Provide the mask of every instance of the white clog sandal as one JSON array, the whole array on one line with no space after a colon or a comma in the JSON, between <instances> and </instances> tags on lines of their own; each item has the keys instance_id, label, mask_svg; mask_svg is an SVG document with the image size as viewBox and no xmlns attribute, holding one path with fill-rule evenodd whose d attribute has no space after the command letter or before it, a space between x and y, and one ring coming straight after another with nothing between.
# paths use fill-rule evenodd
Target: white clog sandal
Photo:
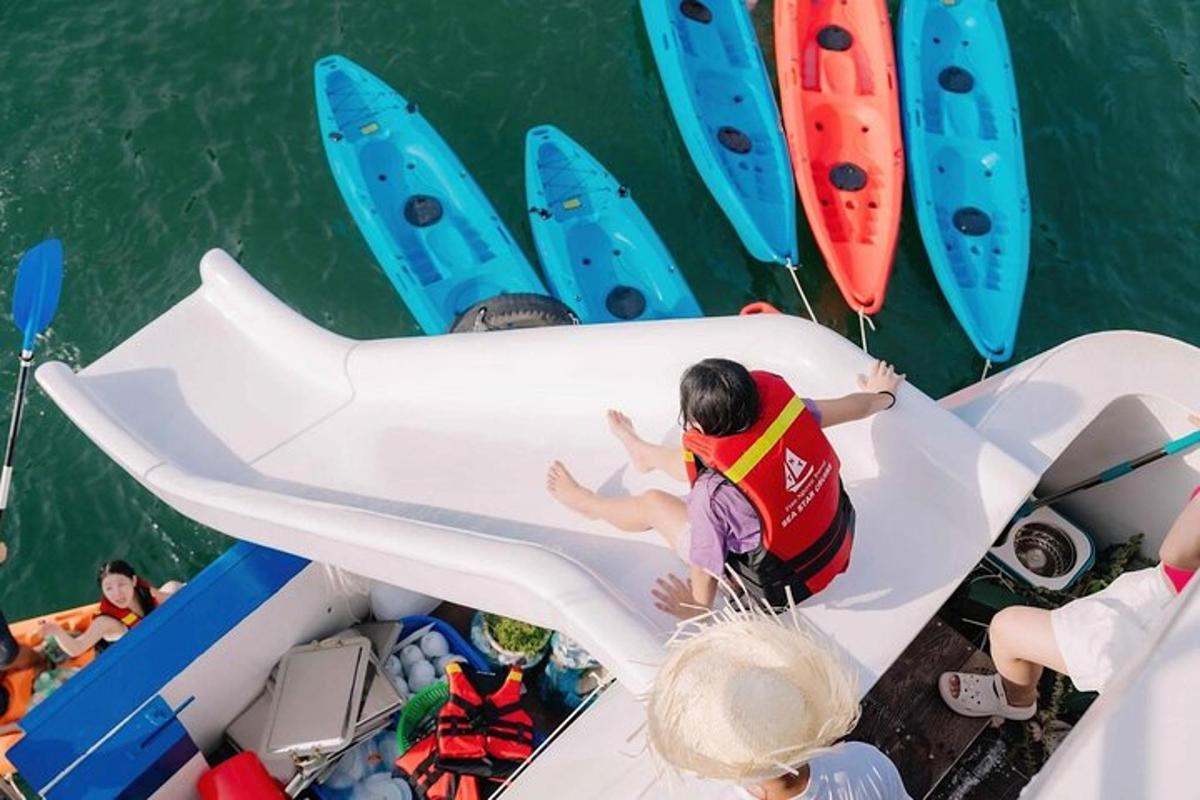
<instances>
[{"instance_id":1,"label":"white clog sandal","mask_svg":"<svg viewBox=\"0 0 1200 800\"><path fill-rule=\"evenodd\" d=\"M1002 679L999 674L984 675L960 672L945 672L939 677L938 688L943 700L952 710L961 715L969 717L1002 717L1006 719L1021 721L1031 719L1037 711L1036 702L1027 706L1012 706L1007 701ZM952 676L959 679L959 691L957 697L952 694L949 681Z\"/></svg>"}]
</instances>

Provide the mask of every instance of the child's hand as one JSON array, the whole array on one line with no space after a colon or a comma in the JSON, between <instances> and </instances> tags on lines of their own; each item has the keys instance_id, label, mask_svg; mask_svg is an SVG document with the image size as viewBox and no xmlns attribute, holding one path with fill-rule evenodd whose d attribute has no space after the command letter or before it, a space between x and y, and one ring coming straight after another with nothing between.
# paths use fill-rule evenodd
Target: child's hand
<instances>
[{"instance_id":1,"label":"child's hand","mask_svg":"<svg viewBox=\"0 0 1200 800\"><path fill-rule=\"evenodd\" d=\"M897 373L892 365L885 361L879 360L875 364L869 376L858 375L858 383L863 392L876 393L886 391L894 394L905 378L904 374Z\"/></svg>"},{"instance_id":2,"label":"child's hand","mask_svg":"<svg viewBox=\"0 0 1200 800\"><path fill-rule=\"evenodd\" d=\"M672 573L657 579L657 587L650 592L655 599L655 607L682 620L686 620L708 610L701 607L694 598L690 580L684 581Z\"/></svg>"},{"instance_id":3,"label":"child's hand","mask_svg":"<svg viewBox=\"0 0 1200 800\"><path fill-rule=\"evenodd\" d=\"M1200 415L1193 414L1189 416L1189 420L1194 426L1200 427Z\"/></svg>"}]
</instances>

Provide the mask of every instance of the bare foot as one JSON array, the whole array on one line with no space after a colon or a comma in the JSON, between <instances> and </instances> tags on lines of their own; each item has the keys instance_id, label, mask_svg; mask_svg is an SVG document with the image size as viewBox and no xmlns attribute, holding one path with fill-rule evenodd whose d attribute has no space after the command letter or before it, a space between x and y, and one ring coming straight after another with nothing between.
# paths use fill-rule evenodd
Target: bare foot
<instances>
[{"instance_id":1,"label":"bare foot","mask_svg":"<svg viewBox=\"0 0 1200 800\"><path fill-rule=\"evenodd\" d=\"M653 466L646 454L646 442L636 434L632 420L626 414L614 409L609 409L606 416L610 430L613 434L622 444L630 457L634 467L639 472L646 473L652 470Z\"/></svg>"},{"instance_id":2,"label":"bare foot","mask_svg":"<svg viewBox=\"0 0 1200 800\"><path fill-rule=\"evenodd\" d=\"M560 503L573 510L590 518L594 516L589 510L590 501L594 493L580 485L560 461L554 461L547 473L546 480L546 488Z\"/></svg>"}]
</instances>

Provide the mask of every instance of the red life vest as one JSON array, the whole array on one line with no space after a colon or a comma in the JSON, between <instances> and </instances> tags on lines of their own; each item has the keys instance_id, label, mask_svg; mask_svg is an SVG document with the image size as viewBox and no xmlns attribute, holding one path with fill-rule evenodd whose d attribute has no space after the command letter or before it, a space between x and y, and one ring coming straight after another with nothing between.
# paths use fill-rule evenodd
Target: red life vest
<instances>
[{"instance_id":1,"label":"red life vest","mask_svg":"<svg viewBox=\"0 0 1200 800\"><path fill-rule=\"evenodd\" d=\"M751 374L759 391L760 417L746 432L717 438L688 430L683 439L688 476L694 485L700 473L697 462L722 474L749 499L759 515L763 535L758 547L747 553L729 555L725 563L738 575L752 594L776 606L787 604L787 586L796 602L821 590L848 567L853 538L854 510L839 480L840 461L815 418L780 376L755 370Z\"/></svg>"},{"instance_id":2,"label":"red life vest","mask_svg":"<svg viewBox=\"0 0 1200 800\"><path fill-rule=\"evenodd\" d=\"M121 622L127 629L131 629L145 617L130 609L115 605L102 594L100 602L100 607L97 616L109 616ZM136 578L136 587L145 589L149 594L153 588L148 582L141 578ZM152 609L147 609L147 613Z\"/></svg>"},{"instance_id":3,"label":"red life vest","mask_svg":"<svg viewBox=\"0 0 1200 800\"><path fill-rule=\"evenodd\" d=\"M480 695L456 661L445 667L450 697L439 713L437 723L437 747L441 764L465 772L487 776L504 774L531 755L533 750L533 721L520 702L523 672L520 666L512 666L501 687L485 698Z\"/></svg>"},{"instance_id":4,"label":"red life vest","mask_svg":"<svg viewBox=\"0 0 1200 800\"><path fill-rule=\"evenodd\" d=\"M458 773L444 769L440 766L436 735L431 733L399 757L394 764L397 774L409 782L419 800L480 800L479 780L475 775Z\"/></svg>"}]
</instances>

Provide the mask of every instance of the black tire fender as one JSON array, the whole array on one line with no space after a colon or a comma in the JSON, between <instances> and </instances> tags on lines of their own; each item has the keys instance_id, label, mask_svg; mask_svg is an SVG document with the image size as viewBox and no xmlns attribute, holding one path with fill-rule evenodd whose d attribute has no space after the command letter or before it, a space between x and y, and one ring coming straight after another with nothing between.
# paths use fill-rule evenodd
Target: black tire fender
<instances>
[{"instance_id":1,"label":"black tire fender","mask_svg":"<svg viewBox=\"0 0 1200 800\"><path fill-rule=\"evenodd\" d=\"M545 295L530 293L497 295L474 304L462 313L451 328L449 333L468 333L580 324L580 320L568 306L556 299Z\"/></svg>"}]
</instances>

